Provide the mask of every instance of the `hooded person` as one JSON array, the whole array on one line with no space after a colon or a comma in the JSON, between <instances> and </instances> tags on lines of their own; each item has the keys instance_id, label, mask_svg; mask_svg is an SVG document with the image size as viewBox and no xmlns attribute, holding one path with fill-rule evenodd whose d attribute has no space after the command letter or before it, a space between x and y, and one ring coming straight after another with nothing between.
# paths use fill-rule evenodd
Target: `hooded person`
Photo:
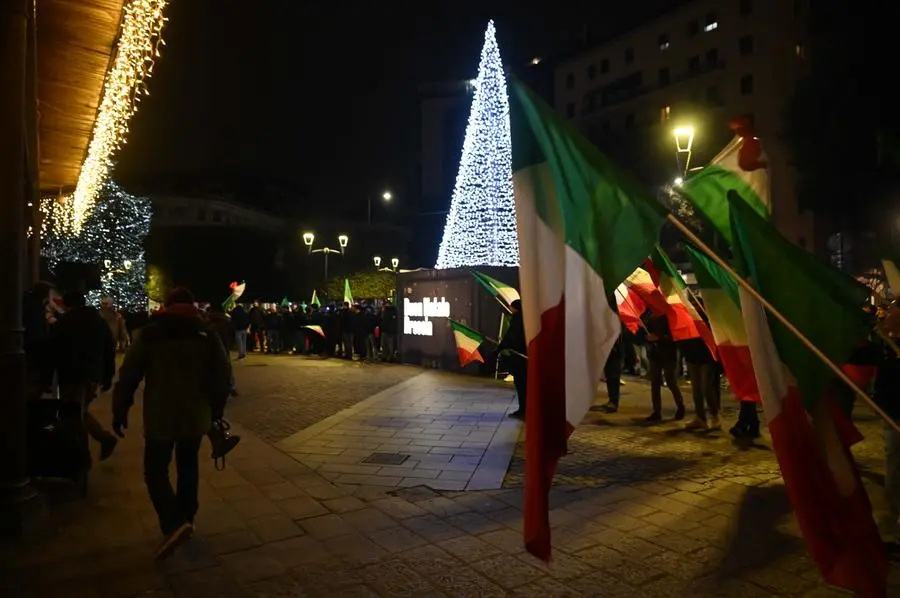
<instances>
[{"instance_id":1,"label":"hooded person","mask_svg":"<svg viewBox=\"0 0 900 598\"><path fill-rule=\"evenodd\" d=\"M220 339L201 318L189 289L177 288L170 293L162 310L143 328L142 333L124 357L113 397L113 431L122 438L128 426L128 413L134 402L134 395L141 381L145 381L143 400L144 454L144 473L146 485L164 537L156 558L165 558L192 536L194 519L198 509L199 451L202 439L210 430L214 421L222 418L231 387L231 365ZM169 466L174 451L177 476L177 490L173 490L169 477Z\"/></svg>"}]
</instances>

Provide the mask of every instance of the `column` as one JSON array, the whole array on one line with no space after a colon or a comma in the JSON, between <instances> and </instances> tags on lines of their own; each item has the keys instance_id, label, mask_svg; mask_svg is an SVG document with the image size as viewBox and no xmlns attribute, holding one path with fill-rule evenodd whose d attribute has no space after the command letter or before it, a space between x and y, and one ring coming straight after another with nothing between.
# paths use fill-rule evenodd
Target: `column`
<instances>
[{"instance_id":1,"label":"column","mask_svg":"<svg viewBox=\"0 0 900 598\"><path fill-rule=\"evenodd\" d=\"M23 345L22 304L26 246L25 242L26 164L25 145L27 32L30 9L29 0L7 0L0 3L0 87L3 91L0 95L0 279L3 283L0 287L0 533L21 533L26 515L37 502L37 493L30 487L27 475L25 423L26 419L26 378Z\"/></svg>"}]
</instances>

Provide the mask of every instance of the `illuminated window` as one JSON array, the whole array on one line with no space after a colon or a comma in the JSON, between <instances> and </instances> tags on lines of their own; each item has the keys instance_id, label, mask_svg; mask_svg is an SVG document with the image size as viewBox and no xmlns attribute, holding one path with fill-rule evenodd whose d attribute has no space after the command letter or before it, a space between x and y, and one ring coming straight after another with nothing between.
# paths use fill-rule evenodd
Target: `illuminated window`
<instances>
[{"instance_id":1,"label":"illuminated window","mask_svg":"<svg viewBox=\"0 0 900 598\"><path fill-rule=\"evenodd\" d=\"M662 51L668 50L670 47L670 42L667 34L661 34L659 37L659 49Z\"/></svg>"},{"instance_id":2,"label":"illuminated window","mask_svg":"<svg viewBox=\"0 0 900 598\"><path fill-rule=\"evenodd\" d=\"M669 120L671 115L671 107L667 105L660 108L660 122L664 122Z\"/></svg>"},{"instance_id":3,"label":"illuminated window","mask_svg":"<svg viewBox=\"0 0 900 598\"><path fill-rule=\"evenodd\" d=\"M603 75L609 72L610 65L608 59L605 58L601 60L600 71Z\"/></svg>"},{"instance_id":4,"label":"illuminated window","mask_svg":"<svg viewBox=\"0 0 900 598\"><path fill-rule=\"evenodd\" d=\"M805 48L803 44L796 44L795 51L797 57L801 59L805 59Z\"/></svg>"},{"instance_id":5,"label":"illuminated window","mask_svg":"<svg viewBox=\"0 0 900 598\"><path fill-rule=\"evenodd\" d=\"M717 18L715 13L709 13L706 18L706 20L704 28L704 32L710 32L718 28Z\"/></svg>"}]
</instances>

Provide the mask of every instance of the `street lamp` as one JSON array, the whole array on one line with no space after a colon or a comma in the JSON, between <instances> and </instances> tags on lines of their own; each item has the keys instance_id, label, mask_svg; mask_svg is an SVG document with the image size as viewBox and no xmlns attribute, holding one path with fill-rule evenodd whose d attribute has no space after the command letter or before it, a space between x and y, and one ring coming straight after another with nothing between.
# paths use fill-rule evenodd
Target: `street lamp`
<instances>
[{"instance_id":1,"label":"street lamp","mask_svg":"<svg viewBox=\"0 0 900 598\"><path fill-rule=\"evenodd\" d=\"M676 153L676 161L682 173L688 173L695 131L693 126L684 126L674 129L673 134L675 139ZM684 164L682 167L681 158L684 155Z\"/></svg>"},{"instance_id":2,"label":"street lamp","mask_svg":"<svg viewBox=\"0 0 900 598\"><path fill-rule=\"evenodd\" d=\"M373 260L374 266L376 269L380 268L381 262L382 261L381 257L376 255L377 256L373 256Z\"/></svg>"},{"instance_id":3,"label":"street lamp","mask_svg":"<svg viewBox=\"0 0 900 598\"><path fill-rule=\"evenodd\" d=\"M311 232L305 232L302 236L304 244L307 246L309 254L320 253L324 255L324 276L325 286L327 289L328 277L328 260L330 254L339 254L343 255L349 242L349 236L345 234L338 235L337 239L339 245L339 249L324 247L313 250L313 245L315 238L315 234Z\"/></svg>"},{"instance_id":4,"label":"street lamp","mask_svg":"<svg viewBox=\"0 0 900 598\"><path fill-rule=\"evenodd\" d=\"M399 259L395 257L391 260L392 269L397 270L399 265Z\"/></svg>"},{"instance_id":5,"label":"street lamp","mask_svg":"<svg viewBox=\"0 0 900 598\"><path fill-rule=\"evenodd\" d=\"M372 194L367 195L368 215L368 225L371 226L372 222ZM390 202L393 198L392 192L386 190L381 194L381 198L386 202Z\"/></svg>"}]
</instances>

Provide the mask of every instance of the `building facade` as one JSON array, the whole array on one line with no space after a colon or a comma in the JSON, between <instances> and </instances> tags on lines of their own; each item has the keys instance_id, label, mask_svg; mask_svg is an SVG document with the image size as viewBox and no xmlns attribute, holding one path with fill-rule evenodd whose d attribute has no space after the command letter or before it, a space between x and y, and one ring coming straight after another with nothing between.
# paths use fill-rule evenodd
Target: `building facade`
<instances>
[{"instance_id":1,"label":"building facade","mask_svg":"<svg viewBox=\"0 0 900 598\"><path fill-rule=\"evenodd\" d=\"M676 158L674 128L690 126L695 130L690 167L705 165L733 136L727 125L733 117L747 116L761 139L769 161L774 223L790 240L813 251L815 247L813 214L800 211L795 192L796 176L784 135L786 110L796 84L807 68L809 0L695 0L684 4L640 26L557 64L554 80L556 107L602 150L646 181L661 185L682 174L686 164Z\"/></svg>"},{"instance_id":2,"label":"building facade","mask_svg":"<svg viewBox=\"0 0 900 598\"><path fill-rule=\"evenodd\" d=\"M283 231L285 225L284 220L255 209L242 206L226 198L210 197L191 197L176 195L154 195L150 196L153 212L151 227L247 227L279 234Z\"/></svg>"}]
</instances>

